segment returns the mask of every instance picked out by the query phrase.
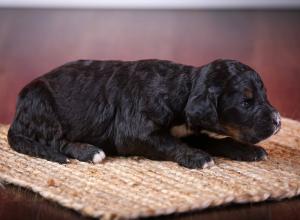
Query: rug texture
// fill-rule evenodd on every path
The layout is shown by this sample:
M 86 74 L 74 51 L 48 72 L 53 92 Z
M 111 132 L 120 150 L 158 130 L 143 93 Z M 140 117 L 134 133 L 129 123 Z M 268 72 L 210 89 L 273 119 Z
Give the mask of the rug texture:
M 268 160 L 260 162 L 242 162 L 232 161 L 220 158 L 215 158 L 216 165 L 208 169 L 187 169 L 172 162 L 159 162 L 135 157 L 127 158 L 108 158 L 104 163 L 95 165 L 74 160 L 69 164 L 64 165 L 20 154 L 9 148 L 6 137 L 8 126 L 0 125 L 0 179 L 9 183 L 28 188 L 44 197 L 88 216 L 105 219 L 134 218 L 169 214 L 202 209 L 230 203 L 236 203 L 257 202 L 267 200 L 277 200 L 292 197 L 300 194 L 300 123 L 289 119 L 282 119 L 282 130 L 275 136 L 260 144 L 269 152 Z

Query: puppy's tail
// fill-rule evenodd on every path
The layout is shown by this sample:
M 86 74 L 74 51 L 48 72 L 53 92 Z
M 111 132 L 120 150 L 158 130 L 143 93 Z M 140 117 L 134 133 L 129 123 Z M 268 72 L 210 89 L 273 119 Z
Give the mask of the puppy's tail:
M 9 129 L 7 137 L 8 138 L 8 142 L 11 147 L 12 148 L 18 152 L 21 153 L 36 157 L 40 157 L 49 160 L 56 162 L 63 163 L 67 163 L 67 157 L 61 153 L 56 151 L 56 150 L 49 146 L 45 146 L 38 142 L 31 139 L 20 134 L 15 134 L 12 129 Z

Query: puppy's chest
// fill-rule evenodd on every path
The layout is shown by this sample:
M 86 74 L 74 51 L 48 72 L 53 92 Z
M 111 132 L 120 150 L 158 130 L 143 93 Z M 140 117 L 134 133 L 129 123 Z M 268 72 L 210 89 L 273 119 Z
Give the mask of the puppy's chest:
M 183 125 L 179 125 L 171 127 L 170 131 L 171 135 L 177 138 L 181 138 L 193 135 L 195 132 L 187 127 L 185 124 L 181 124 Z M 198 132 L 204 134 L 206 134 L 213 138 L 221 138 L 225 137 L 225 136 L 217 134 L 218 133 L 211 132 L 206 130 L 202 130 Z
M 194 135 L 194 131 L 191 130 L 184 124 L 180 125 L 179 125 L 171 127 L 170 131 L 171 135 L 175 137 L 180 138 L 192 135 L 193 133 Z

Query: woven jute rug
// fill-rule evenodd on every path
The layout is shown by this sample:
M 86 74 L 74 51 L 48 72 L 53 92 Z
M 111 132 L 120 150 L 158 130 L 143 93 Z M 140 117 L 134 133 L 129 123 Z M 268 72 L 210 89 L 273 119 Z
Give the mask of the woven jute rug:
M 3 181 L 31 189 L 44 197 L 88 216 L 106 219 L 133 218 L 183 212 L 231 203 L 238 203 L 255 202 L 267 200 L 277 200 L 292 197 L 300 194 L 300 123 L 289 119 L 283 119 L 281 131 L 277 135 L 262 143 L 269 154 L 267 161 L 255 162 L 242 162 L 232 161 L 220 158 L 215 158 L 216 165 L 208 169 L 191 170 L 180 166 L 172 162 L 162 162 L 133 157 L 129 158 L 108 158 L 104 163 L 95 165 L 74 160 L 70 164 L 64 165 L 20 154 L 9 148 L 6 137 L 8 126 L 0 126 L 0 177 Z

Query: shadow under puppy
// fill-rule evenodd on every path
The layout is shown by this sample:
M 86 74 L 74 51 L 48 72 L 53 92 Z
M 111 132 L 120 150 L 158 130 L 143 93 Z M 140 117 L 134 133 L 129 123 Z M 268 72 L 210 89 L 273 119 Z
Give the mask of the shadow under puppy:
M 189 66 L 161 60 L 119 61 L 102 61 L 80 60 L 66 64 L 34 80 L 22 89 L 19 95 L 15 116 L 8 133 L 8 141 L 12 148 L 19 152 L 57 162 L 64 163 L 68 162 L 68 158 L 74 158 L 83 161 L 101 162 L 106 155 L 117 155 L 128 156 L 135 155 L 157 160 L 170 160 L 189 168 L 203 168 L 214 164 L 211 155 L 227 157 L 235 160 L 254 161 L 264 159 L 267 154 L 263 148 L 253 145 L 277 132 L 280 127 L 280 115 L 268 102 L 264 85 L 258 74 L 248 66 L 237 61 L 231 60 L 218 60 L 200 67 Z M 222 139 L 215 139 L 203 134 L 203 130 L 229 136 Z M 188 137 L 184 137 L 178 133 L 180 128 L 186 128 Z

